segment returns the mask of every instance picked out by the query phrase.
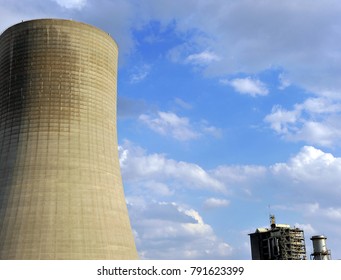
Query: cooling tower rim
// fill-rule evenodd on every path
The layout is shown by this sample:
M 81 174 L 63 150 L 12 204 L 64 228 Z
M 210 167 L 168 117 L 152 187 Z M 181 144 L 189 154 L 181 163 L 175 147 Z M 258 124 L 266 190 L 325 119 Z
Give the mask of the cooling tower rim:
M 310 240 L 325 239 L 327 239 L 327 237 L 323 235 L 315 235 L 311 237 Z
M 95 30 L 107 36 L 115 43 L 116 47 L 118 47 L 118 44 L 109 33 L 100 28 L 93 25 L 89 24 L 83 22 L 70 19 L 56 18 L 36 18 L 38 19 L 23 20 L 23 21 L 10 26 L 7 28 L 2 32 L 1 31 L 0 37 L 4 34 L 8 32 L 12 29 L 14 29 L 21 25 L 23 25 L 36 22 L 48 22 L 53 23 L 60 22 L 60 23 L 64 22 L 77 25 L 81 25 L 87 28 Z

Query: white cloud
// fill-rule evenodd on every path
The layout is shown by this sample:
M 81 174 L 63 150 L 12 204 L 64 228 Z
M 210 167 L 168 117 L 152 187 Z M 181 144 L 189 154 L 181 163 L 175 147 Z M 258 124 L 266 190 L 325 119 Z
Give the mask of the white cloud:
M 188 141 L 196 139 L 204 135 L 211 135 L 215 137 L 220 137 L 222 133 L 220 129 L 216 127 L 211 125 L 205 120 L 203 120 L 198 124 L 191 123 L 189 119 L 185 117 L 181 117 L 176 114 L 172 112 L 165 112 L 159 111 L 156 116 L 146 115 L 148 114 L 141 114 L 138 119 L 152 130 L 162 135 L 166 136 L 170 136 L 175 139 L 181 141 Z
M 186 43 L 182 43 L 172 49 L 171 56 L 173 60 L 182 63 L 192 54 L 203 54 L 208 50 L 220 59 L 211 60 L 205 69 L 205 73 L 209 75 L 218 76 L 240 73 L 257 73 L 273 67 L 279 67 L 284 70 L 286 74 L 280 86 L 282 88 L 288 86 L 288 81 L 293 84 L 318 93 L 328 90 L 334 91 L 340 89 L 341 56 L 336 46 L 340 44 L 339 28 L 341 24 L 339 16 L 341 9 L 341 4 L 337 0 L 317 1 L 301 0 L 298 5 L 296 0 L 283 1 L 279 3 L 271 0 L 259 1 L 241 0 L 232 4 L 227 1 L 218 1 L 210 2 L 200 1 L 187 1 L 185 6 L 177 6 L 170 2 L 162 3 L 146 1 L 145 9 L 164 24 L 176 20 L 176 30 L 181 36 L 186 38 Z M 311 33 L 311 26 L 315 27 Z
M 330 167 L 336 160 L 332 154 L 326 153 L 322 151 L 311 146 L 304 146 L 299 153 L 290 159 L 289 163 L 278 163 L 272 166 L 273 171 L 276 173 L 283 172 L 287 172 L 291 174 L 295 174 L 300 173 L 301 176 L 296 176 L 302 179 L 305 178 L 310 178 L 311 175 L 316 174 L 315 176 L 320 176 L 320 171 L 326 167 Z M 307 177 L 306 172 L 309 172 Z M 302 175 L 306 175 L 303 178 Z
M 312 114 L 324 114 L 337 113 L 341 112 L 341 103 L 337 102 L 335 102 L 335 100 L 322 97 L 318 98 L 309 98 L 305 100 L 303 104 L 296 105 L 298 110 L 304 110 Z
M 140 256 L 144 259 L 221 259 L 230 256 L 232 251 L 232 247 L 216 236 L 212 227 L 204 221 L 200 214 L 195 210 L 191 208 L 185 207 L 173 202 L 156 202 L 152 203 L 148 203 L 144 209 L 134 207 L 134 205 L 129 205 L 130 211 L 134 213 L 132 216 L 132 225 L 137 233 L 136 238 L 137 245 Z
M 268 170 L 263 166 L 250 165 L 238 166 L 225 165 L 219 166 L 211 170 L 206 170 L 202 167 L 194 163 L 173 160 L 165 156 L 167 155 L 154 153 L 148 154 L 145 150 L 126 141 L 119 148 L 119 159 L 124 183 L 133 186 L 141 193 L 152 193 L 159 196 L 173 196 L 179 189 L 196 190 L 204 190 L 212 192 L 218 192 L 225 196 L 232 190 L 241 191 L 245 194 L 250 194 L 252 189 L 266 178 Z M 221 198 L 221 204 L 226 203 L 225 198 Z M 207 203 L 213 205 L 213 201 L 208 199 Z
M 186 141 L 198 138 L 200 135 L 198 132 L 194 131 L 192 127 L 188 118 L 178 116 L 174 113 L 170 112 L 162 112 L 158 111 L 158 116 L 153 118 L 149 115 L 144 114 L 140 115 L 139 120 L 148 126 L 149 128 L 162 135 L 170 135 L 174 138 L 181 141 Z
M 249 95 L 254 97 L 258 95 L 259 95 L 263 96 L 268 94 L 269 92 L 265 84 L 259 80 L 248 77 L 246 78 L 237 78 L 230 81 L 226 80 L 221 80 L 221 83 L 226 84 L 228 84 L 233 87 L 235 91 L 240 92 L 238 93 Z
M 123 179 L 127 182 L 149 182 L 149 187 L 157 182 L 163 184 L 164 191 L 167 193 L 165 188 L 166 184 L 169 192 L 171 192 L 168 182 L 177 187 L 183 187 L 191 189 L 204 189 L 221 192 L 227 192 L 224 184 L 212 176 L 209 172 L 205 170 L 197 164 L 180 161 L 176 161 L 172 159 L 168 159 L 164 154 L 146 154 L 145 151 L 138 147 L 134 147 L 128 141 L 124 145 L 119 147 L 120 162 Z
M 200 130 L 201 130 L 203 134 L 207 135 L 211 135 L 216 138 L 218 138 L 222 137 L 222 133 L 223 133 L 221 129 L 209 124 L 206 120 L 202 120 L 200 126 Z
M 205 200 L 204 205 L 205 207 L 210 208 L 227 207 L 230 203 L 230 201 L 225 199 L 213 198 L 209 198 Z
M 192 54 L 188 56 L 185 60 L 185 62 L 190 63 L 196 65 L 205 65 L 210 64 L 210 63 L 215 61 L 219 61 L 220 59 L 215 53 L 208 51 L 202 51 L 204 52 Z
M 338 145 L 341 138 L 341 103 L 335 100 L 324 97 L 316 97 L 314 98 L 309 98 L 302 103 L 298 104 L 295 104 L 293 110 L 287 110 L 278 105 L 274 106 L 271 113 L 264 118 L 265 122 L 269 123 L 271 128 L 285 139 L 292 141 L 304 141 L 309 144 L 315 144 L 327 147 Z
M 151 68 L 151 66 L 147 64 L 145 64 L 139 67 L 135 67 L 133 70 L 133 72 L 130 77 L 130 82 L 133 83 L 138 83 L 142 81 L 149 75 Z
M 335 157 L 332 154 L 324 152 L 311 146 L 304 146 L 298 154 L 294 156 L 286 163 L 278 163 L 271 166 L 270 170 L 278 181 L 285 182 L 288 186 L 288 188 L 293 188 L 298 193 L 305 196 L 305 198 L 319 197 L 320 201 L 328 202 L 330 204 L 335 203 L 335 202 L 341 194 L 341 158 Z
M 302 140 L 310 144 L 316 144 L 320 146 L 328 147 L 332 147 L 341 136 L 340 131 L 341 126 L 337 127 L 333 126 L 333 124 L 326 122 L 304 121 L 302 127 L 293 134 L 290 134 L 286 136 L 287 139 L 293 141 L 298 141 Z
M 81 9 L 87 4 L 87 0 L 52 0 L 55 2 L 59 5 L 64 8 L 71 9 L 76 9 L 80 10 Z
M 133 146 L 130 142 L 125 142 L 120 148 L 120 159 L 122 174 L 134 228 L 137 233 L 138 248 L 143 258 L 223 258 L 237 256 L 238 252 L 237 248 L 233 249 L 217 237 L 213 225 L 207 224 L 203 216 L 190 204 L 199 203 L 207 209 L 214 208 L 227 212 L 240 211 L 233 207 L 243 208 L 246 204 L 250 207 L 262 208 L 271 203 L 273 209 L 282 214 L 288 212 L 288 217 L 296 216 L 295 221 L 296 225 L 306 230 L 308 234 L 328 233 L 332 240 L 333 232 L 338 232 L 338 224 L 341 219 L 341 210 L 339 202 L 341 195 L 341 158 L 311 146 L 306 146 L 286 161 L 267 166 L 247 165 L 222 165 L 208 171 L 193 163 L 176 161 L 161 154 L 149 154 L 141 148 Z M 160 202 L 160 199 L 170 199 L 177 202 Z M 194 194 L 196 202 L 189 198 Z M 178 205 L 185 202 L 187 206 Z M 166 248 L 162 252 L 157 249 Z
M 272 129 L 281 134 L 287 134 L 290 129 L 290 125 L 295 124 L 296 124 L 297 120 L 300 115 L 300 111 L 298 110 L 288 111 L 284 109 L 283 110 L 281 106 L 277 105 L 272 108 L 272 110 L 271 114 L 267 115 L 264 120 L 269 123 Z
M 286 80 L 290 80 L 291 84 L 300 86 L 321 95 L 327 93 L 338 92 L 341 85 L 340 77 L 341 69 L 341 55 L 338 48 L 340 41 L 339 33 L 341 22 L 339 15 L 341 10 L 341 3 L 337 0 L 321 0 L 317 1 L 301 0 L 298 5 L 297 0 L 289 0 L 278 3 L 271 0 L 241 0 L 232 4 L 228 1 L 217 0 L 213 2 L 202 0 L 189 0 L 179 5 L 173 1 L 142 0 L 137 3 L 133 1 L 114 1 L 53 0 L 72 11 L 72 15 L 109 31 L 118 41 L 123 52 L 132 51 L 138 42 L 133 39 L 133 30 L 139 29 L 152 21 L 160 22 L 163 27 L 172 23 L 174 34 L 178 36 L 180 42 L 173 53 L 176 61 L 183 62 L 188 58 L 191 63 L 202 65 L 206 74 L 220 77 L 238 73 L 247 73 L 254 74 L 275 67 L 280 67 L 285 73 Z M 62 16 L 62 10 L 50 12 L 46 1 L 28 1 L 29 5 L 21 5 L 13 1 L 0 0 L 4 11 L 0 11 L 1 18 L 8 22 L 6 13 L 12 15 L 11 22 L 19 22 L 23 19 L 47 15 Z M 310 32 L 313 25 L 315 32 Z M 81 12 L 76 9 L 83 8 Z M 281 86 L 286 86 L 285 81 Z M 88 6 L 92 8 L 83 9 Z

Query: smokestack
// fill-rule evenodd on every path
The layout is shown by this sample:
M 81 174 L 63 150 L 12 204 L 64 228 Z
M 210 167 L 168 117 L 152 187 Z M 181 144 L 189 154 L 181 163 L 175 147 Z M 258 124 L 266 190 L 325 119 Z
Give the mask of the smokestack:
M 326 237 L 323 235 L 314 235 L 316 236 L 312 236 L 311 239 L 313 244 L 313 248 L 314 252 L 311 255 L 311 259 L 316 260 L 329 260 L 331 259 L 331 255 L 330 250 L 327 249 L 326 242 L 327 237 Z

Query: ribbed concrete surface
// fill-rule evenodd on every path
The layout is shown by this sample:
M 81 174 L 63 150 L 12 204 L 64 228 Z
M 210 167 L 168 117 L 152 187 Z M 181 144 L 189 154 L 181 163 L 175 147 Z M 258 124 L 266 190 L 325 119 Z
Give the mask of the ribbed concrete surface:
M 116 44 L 108 34 L 94 27 L 73 21 L 48 19 L 28 21 L 12 26 L 0 36 L 0 259 L 136 259 L 137 255 L 124 196 L 119 166 L 116 130 L 116 89 L 118 48 Z

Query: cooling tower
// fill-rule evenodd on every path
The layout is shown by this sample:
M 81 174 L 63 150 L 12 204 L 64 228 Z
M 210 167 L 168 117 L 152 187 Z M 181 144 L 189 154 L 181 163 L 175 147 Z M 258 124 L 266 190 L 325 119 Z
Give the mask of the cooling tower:
M 0 259 L 136 259 L 137 255 L 125 201 L 119 166 L 116 127 L 116 91 L 118 47 L 108 34 L 92 26 L 68 20 L 50 19 L 26 21 L 10 27 L 0 37 Z

